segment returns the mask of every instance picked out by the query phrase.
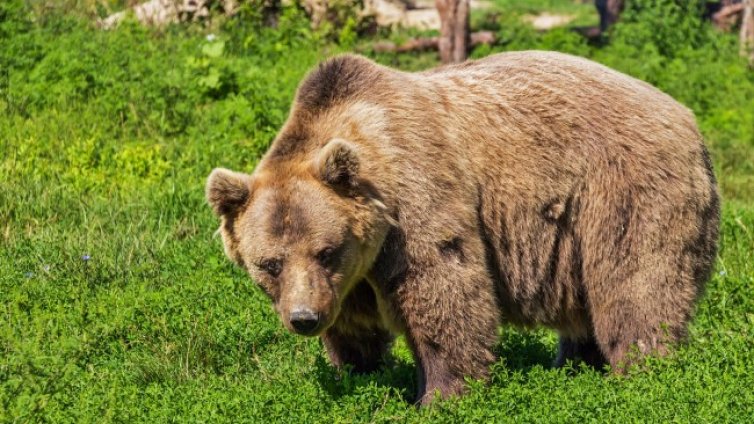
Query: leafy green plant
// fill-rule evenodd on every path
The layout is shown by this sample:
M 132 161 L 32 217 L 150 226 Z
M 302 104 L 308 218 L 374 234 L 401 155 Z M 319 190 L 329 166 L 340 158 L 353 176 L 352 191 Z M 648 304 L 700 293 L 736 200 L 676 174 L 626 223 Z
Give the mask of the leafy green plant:
M 187 59 L 188 71 L 195 76 L 197 85 L 199 86 L 203 94 L 214 99 L 220 99 L 237 92 L 238 88 L 237 77 L 234 70 L 223 58 L 225 46 L 225 42 L 221 40 L 214 40 L 211 38 L 201 49 L 201 54 L 197 57 L 192 56 Z
M 710 42 L 713 38 L 711 26 L 702 21 L 703 11 L 705 2 L 701 0 L 631 0 L 626 3 L 626 9 L 621 15 L 620 25 L 616 26 L 612 34 L 612 41 L 628 47 L 639 49 L 654 49 L 663 56 L 671 58 L 680 52 L 688 48 L 698 48 Z

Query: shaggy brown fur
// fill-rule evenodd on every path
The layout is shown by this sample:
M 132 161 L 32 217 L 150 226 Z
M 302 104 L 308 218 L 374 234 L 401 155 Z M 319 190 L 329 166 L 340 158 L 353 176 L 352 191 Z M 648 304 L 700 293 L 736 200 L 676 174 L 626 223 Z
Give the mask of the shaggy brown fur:
M 357 56 L 341 56 L 325 62 L 302 83 L 288 121 L 252 176 L 216 169 L 208 180 L 207 197 L 222 221 L 221 231 L 228 256 L 246 268 L 271 298 L 285 326 L 298 333 L 321 336 L 333 363 L 368 372 L 377 366 L 395 334 L 404 334 L 418 362 L 421 403 L 429 402 L 438 390 L 444 397 L 463 391 L 464 377 L 485 378 L 491 361 L 499 323 L 549 326 L 561 334 L 557 365 L 571 359 L 621 368 L 632 351 L 664 354 L 670 344 L 683 339 L 694 306 L 710 271 L 716 251 L 719 205 L 711 164 L 691 112 L 651 86 L 587 60 L 557 53 L 520 51 L 418 73 L 398 72 Z

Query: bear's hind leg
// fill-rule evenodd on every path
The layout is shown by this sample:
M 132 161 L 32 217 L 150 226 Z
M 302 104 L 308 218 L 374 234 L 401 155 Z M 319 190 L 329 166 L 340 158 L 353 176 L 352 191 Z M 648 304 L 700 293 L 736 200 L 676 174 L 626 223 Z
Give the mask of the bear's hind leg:
M 670 346 L 685 338 L 686 328 L 693 305 L 691 289 L 684 293 L 682 283 L 672 284 L 668 283 L 662 287 L 652 286 L 638 281 L 647 275 L 643 274 L 624 282 L 620 290 L 612 290 L 608 299 L 600 300 L 594 299 L 592 306 L 592 314 L 595 336 L 597 343 L 613 371 L 620 373 L 646 355 L 662 356 L 667 354 Z
M 591 217 L 580 224 L 577 237 L 581 240 L 583 282 L 594 334 L 598 345 L 614 372 L 620 373 L 646 355 L 666 355 L 671 347 L 684 339 L 696 300 L 709 274 L 714 258 L 717 235 L 717 201 L 714 187 L 701 179 L 695 182 L 695 187 L 683 187 L 679 177 L 656 176 L 640 190 L 630 178 L 607 179 L 587 190 L 585 204 L 580 215 Z M 654 187 L 654 192 L 645 187 Z

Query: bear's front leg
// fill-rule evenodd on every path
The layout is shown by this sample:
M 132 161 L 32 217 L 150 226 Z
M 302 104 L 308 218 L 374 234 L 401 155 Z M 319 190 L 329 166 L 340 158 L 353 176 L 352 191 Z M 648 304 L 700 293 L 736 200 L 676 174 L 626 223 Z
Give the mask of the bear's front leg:
M 337 321 L 321 337 L 331 362 L 337 368 L 351 366 L 353 371 L 359 373 L 366 373 L 371 372 L 378 368 L 382 363 L 394 338 L 383 326 L 379 315 L 373 290 L 366 282 L 360 282 L 344 300 Z
M 365 328 L 357 329 L 350 329 L 346 332 L 334 327 L 329 329 L 321 336 L 331 362 L 335 367 L 341 369 L 346 366 L 350 366 L 354 373 L 368 373 L 376 370 L 383 362 L 393 338 L 387 331 L 376 329 L 370 330 Z
M 481 259 L 483 255 L 475 257 L 465 254 L 459 254 L 454 257 L 446 257 L 431 268 L 417 269 L 396 290 L 395 297 L 406 328 L 406 338 L 414 353 L 418 366 L 419 388 L 417 401 L 423 405 L 430 403 L 438 395 L 442 398 L 462 393 L 465 387 L 465 377 L 484 380 L 488 375 L 489 367 L 495 359 L 492 350 L 496 342 L 499 316 L 493 284 Z

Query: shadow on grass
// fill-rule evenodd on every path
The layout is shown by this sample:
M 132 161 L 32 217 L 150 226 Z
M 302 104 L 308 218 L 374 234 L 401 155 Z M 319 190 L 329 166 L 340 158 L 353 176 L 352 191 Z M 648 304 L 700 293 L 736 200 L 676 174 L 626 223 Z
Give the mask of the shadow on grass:
M 379 370 L 371 373 L 359 374 L 347 371 L 339 371 L 335 368 L 325 359 L 325 355 L 321 355 L 316 360 L 314 372 L 323 389 L 334 399 L 357 394 L 369 386 L 373 387 L 393 389 L 406 403 L 413 403 L 417 394 L 417 373 L 415 364 L 409 361 L 391 356 Z M 541 367 L 546 369 L 551 368 L 558 349 L 543 341 L 541 332 L 531 332 L 505 331 L 494 350 L 495 355 L 500 358 L 504 358 L 505 366 L 510 371 L 518 371 L 527 375 L 532 369 Z
M 510 371 L 519 371 L 527 375 L 533 368 L 554 369 L 554 363 L 558 353 L 557 339 L 544 336 L 549 331 L 545 330 L 528 331 L 507 329 L 503 334 L 494 352 L 503 362 L 506 369 Z M 608 371 L 601 366 L 592 366 L 579 359 L 567 361 L 563 368 L 568 376 L 575 376 L 582 372 L 589 372 L 594 371 L 604 374 Z
M 500 337 L 500 341 L 495 347 L 494 352 L 497 357 L 503 359 L 507 368 L 512 371 L 519 371 L 527 373 L 536 367 L 550 368 L 554 362 L 557 352 L 557 347 L 548 346 L 542 339 L 542 335 L 541 331 L 530 331 L 505 329 Z
M 385 388 L 391 389 L 400 397 L 403 402 L 410 403 L 414 402 L 417 392 L 416 368 L 413 363 L 391 356 L 386 359 L 385 363 L 379 370 L 369 373 L 355 373 L 349 370 L 338 370 L 325 359 L 325 354 L 316 359 L 314 372 L 323 389 L 334 399 L 338 399 L 356 394 L 370 387 Z

